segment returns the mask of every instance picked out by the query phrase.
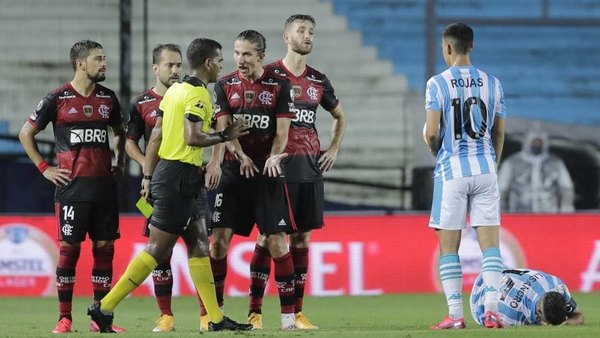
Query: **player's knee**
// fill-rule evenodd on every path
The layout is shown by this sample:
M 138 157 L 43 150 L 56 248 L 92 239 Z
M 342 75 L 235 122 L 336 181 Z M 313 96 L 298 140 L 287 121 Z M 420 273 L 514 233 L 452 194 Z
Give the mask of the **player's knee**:
M 221 259 L 226 256 L 230 243 L 229 239 L 226 237 L 218 236 L 214 236 L 213 239 L 212 247 L 211 249 L 213 258 L 217 259 Z
M 290 247 L 298 248 L 302 249 L 307 248 L 309 247 L 310 233 L 309 231 L 301 231 L 290 234 L 289 239 L 290 237 Z

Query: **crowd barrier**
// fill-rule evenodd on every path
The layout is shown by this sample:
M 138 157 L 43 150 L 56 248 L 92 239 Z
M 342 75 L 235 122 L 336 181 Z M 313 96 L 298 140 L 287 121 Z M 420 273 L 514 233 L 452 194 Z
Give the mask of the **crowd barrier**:
M 437 267 L 438 251 L 436 233 L 428 227 L 428 216 L 424 214 L 385 216 L 327 216 L 324 229 L 313 232 L 309 256 L 310 268 L 307 279 L 306 294 L 317 296 L 370 295 L 398 293 L 429 293 L 441 291 Z M 525 267 L 542 270 L 560 276 L 572 291 L 590 292 L 600 290 L 600 214 L 575 214 L 571 215 L 503 215 L 500 248 L 507 267 Z M 42 296 L 55 295 L 55 268 L 58 255 L 57 228 L 55 216 L 0 216 L 0 296 Z M 255 232 L 249 238 L 234 237 L 228 256 L 229 270 L 225 290 L 228 296 L 247 296 L 249 283 L 249 264 L 254 247 Z M 120 219 L 121 238 L 116 243 L 114 266 L 115 279 L 121 275 L 131 258 L 144 248 L 147 239 L 141 235 L 144 219 L 140 216 L 123 215 Z M 480 271 L 481 257 L 474 231 L 464 231 L 460 253 L 463 268 L 465 291 L 470 291 L 473 280 Z M 194 291 L 187 267 L 187 259 L 185 245 L 179 241 L 173 252 L 174 295 L 193 295 Z M 90 243 L 86 241 L 83 245 L 77 270 L 75 295 L 91 295 L 91 271 L 92 263 Z M 145 283 L 133 293 L 137 296 L 152 295 L 152 281 L 149 277 Z M 276 294 L 272 275 L 267 290 L 267 294 Z

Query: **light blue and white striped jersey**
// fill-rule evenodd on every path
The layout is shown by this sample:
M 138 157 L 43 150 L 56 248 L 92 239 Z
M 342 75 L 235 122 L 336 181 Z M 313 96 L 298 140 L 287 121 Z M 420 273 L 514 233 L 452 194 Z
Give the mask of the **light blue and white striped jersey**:
M 441 111 L 440 132 L 441 146 L 436 160 L 437 164 L 434 173 L 434 178 L 445 181 L 457 178 L 492 173 L 496 173 L 496 155 L 491 136 L 495 116 L 505 118 L 506 112 L 503 90 L 499 80 L 470 65 L 471 66 L 452 67 L 428 80 L 426 88 L 426 110 Z
M 498 307 L 498 312 L 504 325 L 507 326 L 530 325 L 537 325 L 541 324 L 535 308 L 536 303 L 544 293 L 552 291 L 561 293 L 573 311 L 577 308 L 577 303 L 573 300 L 567 287 L 561 279 L 555 276 L 540 271 L 523 269 L 514 269 L 510 270 L 504 270 L 500 288 L 501 292 L 501 297 Z M 485 312 L 484 305 L 485 293 L 483 279 L 480 273 L 474 284 L 470 298 L 471 313 L 474 319 L 478 324 L 482 325 Z

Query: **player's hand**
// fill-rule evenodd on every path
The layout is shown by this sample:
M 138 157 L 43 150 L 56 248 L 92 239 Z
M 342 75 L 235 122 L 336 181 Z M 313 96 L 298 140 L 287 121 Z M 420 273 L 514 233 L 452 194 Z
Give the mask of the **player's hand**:
M 66 185 L 72 181 L 70 177 L 71 171 L 67 169 L 56 167 L 50 166 L 43 172 L 43 176 L 57 186 L 62 186 Z
M 219 185 L 222 172 L 221 168 L 219 164 L 215 164 L 209 163 L 206 168 L 205 179 L 205 187 L 209 190 L 216 189 Z
M 254 175 L 260 172 L 258 168 L 250 157 L 242 153 L 236 152 L 236 156 L 240 162 L 240 175 L 246 178 L 250 178 L 256 176 Z
M 283 172 L 280 164 L 282 159 L 284 159 L 289 154 L 285 153 L 281 153 L 283 154 L 274 155 L 270 156 L 267 160 L 264 167 L 263 174 L 267 174 L 270 177 L 278 177 L 283 175 Z
M 247 124 L 243 119 L 240 118 L 236 120 L 231 124 L 229 125 L 222 131 L 227 135 L 227 140 L 233 140 L 238 138 L 241 136 L 247 135 L 249 132 L 250 127 Z
M 142 197 L 148 202 L 150 202 L 151 198 L 150 189 L 150 183 L 151 181 L 149 179 L 143 178 L 141 182 L 141 190 L 140 192 Z
M 120 165 L 121 166 L 117 165 L 118 166 L 112 166 L 111 168 L 111 172 L 112 178 L 116 181 L 120 180 L 123 177 L 124 173 L 124 166 Z
M 325 172 L 330 170 L 333 166 L 336 160 L 337 156 L 337 150 L 332 150 L 330 149 L 322 153 L 318 161 L 319 167 L 322 172 Z

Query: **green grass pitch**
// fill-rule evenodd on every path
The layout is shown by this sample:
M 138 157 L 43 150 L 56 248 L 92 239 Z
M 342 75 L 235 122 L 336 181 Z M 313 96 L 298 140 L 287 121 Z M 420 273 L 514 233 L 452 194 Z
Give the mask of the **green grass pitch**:
M 245 333 L 202 333 L 209 336 L 262 337 L 376 337 L 459 337 L 463 338 L 478 337 L 569 337 L 600 337 L 600 293 L 573 294 L 586 318 L 586 325 L 578 327 L 561 326 L 555 327 L 533 326 L 489 330 L 476 325 L 467 311 L 467 330 L 431 331 L 428 327 L 442 318 L 446 310 L 442 294 L 422 294 L 351 297 L 309 297 L 305 299 L 304 311 L 321 329 L 317 331 L 304 331 L 284 332 L 279 329 L 278 297 L 266 297 L 263 309 L 265 330 Z M 124 327 L 129 331 L 118 335 L 125 337 L 196 337 L 202 334 L 198 331 L 199 324 L 197 299 L 190 297 L 173 298 L 173 310 L 175 314 L 177 331 L 172 333 L 151 333 L 158 314 L 155 299 L 148 297 L 132 297 L 124 300 L 117 309 L 114 323 Z M 0 337 L 57 337 L 50 333 L 57 320 L 57 298 L 16 298 L 0 298 Z M 69 337 L 96 337 L 100 335 L 89 332 L 89 320 L 84 311 L 91 301 L 86 298 L 76 298 L 73 305 L 74 331 Z M 226 298 L 225 312 L 228 316 L 239 321 L 245 320 L 247 313 L 247 297 Z

